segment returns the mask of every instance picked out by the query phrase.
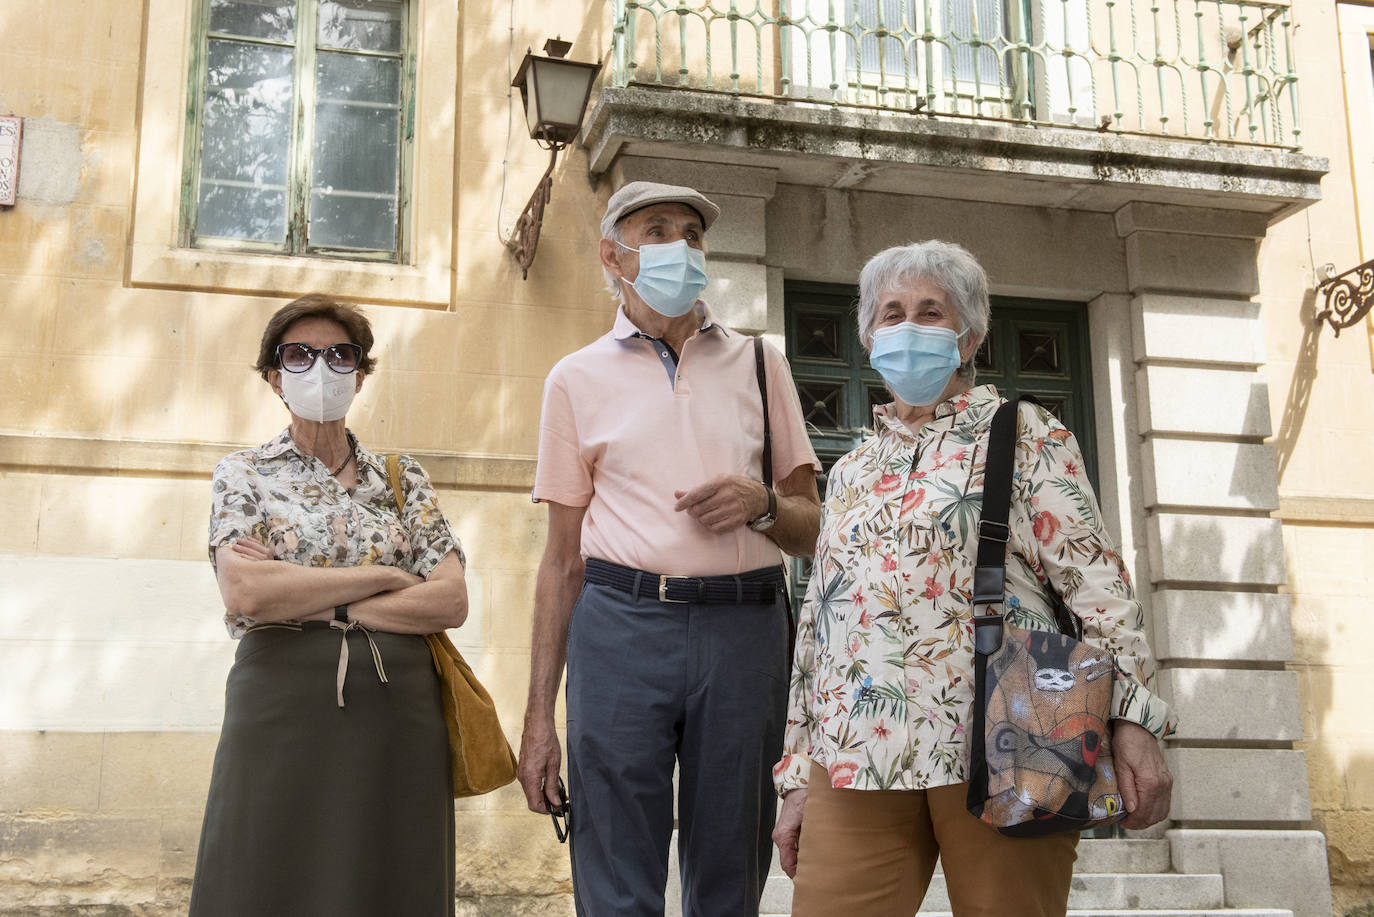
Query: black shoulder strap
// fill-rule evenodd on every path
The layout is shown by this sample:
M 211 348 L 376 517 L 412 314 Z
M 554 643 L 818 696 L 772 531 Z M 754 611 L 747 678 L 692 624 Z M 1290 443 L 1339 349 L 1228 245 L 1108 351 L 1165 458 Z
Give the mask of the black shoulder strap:
M 755 337 L 753 341 L 757 381 L 762 403 L 763 417 L 762 483 L 771 488 L 773 484 L 773 475 L 771 441 L 771 428 L 767 389 L 763 341 L 761 337 Z
M 976 616 L 980 605 L 1001 604 L 1005 598 L 1005 566 L 1010 530 L 1008 524 L 1012 487 L 1014 450 L 1017 441 L 1019 408 L 1022 401 L 1044 407 L 1034 396 L 1021 395 L 998 408 L 991 425 L 986 456 L 982 513 L 979 525 L 979 542 L 974 577 L 974 612 Z M 1073 636 L 1079 630 L 1074 616 L 1055 593 L 1050 597 L 1057 623 L 1062 633 Z
M 1005 596 L 1005 568 L 1007 544 L 1010 532 L 1008 524 L 1012 478 L 1012 468 L 1017 429 L 1017 415 L 1021 398 L 1008 401 L 999 407 L 993 418 L 987 446 L 981 519 L 978 526 L 979 539 L 974 578 L 974 603 L 977 614 L 977 606 L 1003 603 Z

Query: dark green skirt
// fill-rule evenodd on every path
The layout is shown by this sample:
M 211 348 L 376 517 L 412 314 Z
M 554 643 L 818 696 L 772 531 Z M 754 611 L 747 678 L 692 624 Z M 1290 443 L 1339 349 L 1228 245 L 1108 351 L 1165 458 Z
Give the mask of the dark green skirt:
M 336 681 L 341 635 L 324 624 L 307 624 L 300 630 L 273 627 L 251 631 L 242 638 L 227 682 L 224 722 L 212 774 L 190 905 L 191 917 L 377 917 L 441 917 L 454 914 L 455 862 L 454 816 L 448 745 L 437 680 L 428 648 L 421 636 L 373 633 L 389 683 L 381 684 L 366 637 L 356 630 L 348 635 L 350 656 L 342 709 L 336 703 Z

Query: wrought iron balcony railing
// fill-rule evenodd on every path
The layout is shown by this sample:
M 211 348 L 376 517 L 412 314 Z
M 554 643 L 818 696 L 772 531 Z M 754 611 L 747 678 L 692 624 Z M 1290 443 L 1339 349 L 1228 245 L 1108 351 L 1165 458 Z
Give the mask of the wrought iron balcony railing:
M 1290 7 L 1272 0 L 692 0 L 611 0 L 614 23 L 610 85 L 671 87 L 812 105 L 847 106 L 941 118 L 964 118 L 1300 149 L 1301 135 Z

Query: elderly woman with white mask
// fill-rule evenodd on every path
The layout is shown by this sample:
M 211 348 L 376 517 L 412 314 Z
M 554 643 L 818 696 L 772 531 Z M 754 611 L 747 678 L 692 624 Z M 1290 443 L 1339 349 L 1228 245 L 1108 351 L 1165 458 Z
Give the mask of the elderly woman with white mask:
M 930 241 L 888 249 L 873 257 L 861 272 L 858 327 L 872 362 L 896 399 L 874 410 L 875 434 L 835 464 L 829 478 L 812 576 L 799 619 L 784 755 L 775 768 L 775 783 L 784 800 L 774 833 L 784 870 L 795 878 L 793 915 L 914 915 L 940 858 L 955 916 L 1042 917 L 1064 914 L 1075 860 L 1076 834 L 1017 839 L 1000 834 L 965 809 L 969 768 L 966 733 L 973 697 L 974 648 L 971 598 L 990 424 L 1003 399 L 991 385 L 974 386 L 973 358 L 989 327 L 986 274 L 966 250 L 948 242 Z M 1052 585 L 1084 624 L 1084 640 L 1111 653 L 1117 674 L 1112 697 L 1112 742 L 1129 828 L 1143 828 L 1168 816 L 1171 779 L 1156 740 L 1170 730 L 1168 707 L 1146 687 L 1153 667 L 1127 572 L 1103 527 L 1077 442 L 1055 418 L 1039 408 L 1021 411 L 1007 557 L 1007 623 L 1034 630 L 1056 630 L 1047 587 Z
M 366 449 L 344 425 L 348 407 L 375 366 L 370 325 L 360 309 L 315 293 L 286 304 L 270 319 L 262 337 L 257 369 L 290 411 L 290 425 L 269 443 L 224 457 L 214 471 L 209 549 L 238 653 L 227 680 L 224 723 L 213 769 L 190 906 L 192 917 L 271 915 L 453 915 L 455 846 L 449 747 L 434 663 L 422 635 L 461 625 L 468 613 L 462 549 L 441 513 L 425 470 L 406 455 L 399 458 L 400 507 L 383 457 Z

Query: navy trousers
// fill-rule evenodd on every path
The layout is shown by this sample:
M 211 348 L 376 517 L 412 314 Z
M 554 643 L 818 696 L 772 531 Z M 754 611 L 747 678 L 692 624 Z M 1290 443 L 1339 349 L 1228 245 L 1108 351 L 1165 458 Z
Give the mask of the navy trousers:
M 576 911 L 579 917 L 661 917 L 664 911 L 668 851 L 673 825 L 673 767 L 678 764 L 679 859 L 684 917 L 755 917 L 772 856 L 771 835 L 777 809 L 771 770 L 780 756 L 790 668 L 787 650 L 789 623 L 783 598 L 770 605 L 706 605 L 665 603 L 586 583 L 573 610 L 567 641 L 567 747 L 572 819 L 571 858 Z

